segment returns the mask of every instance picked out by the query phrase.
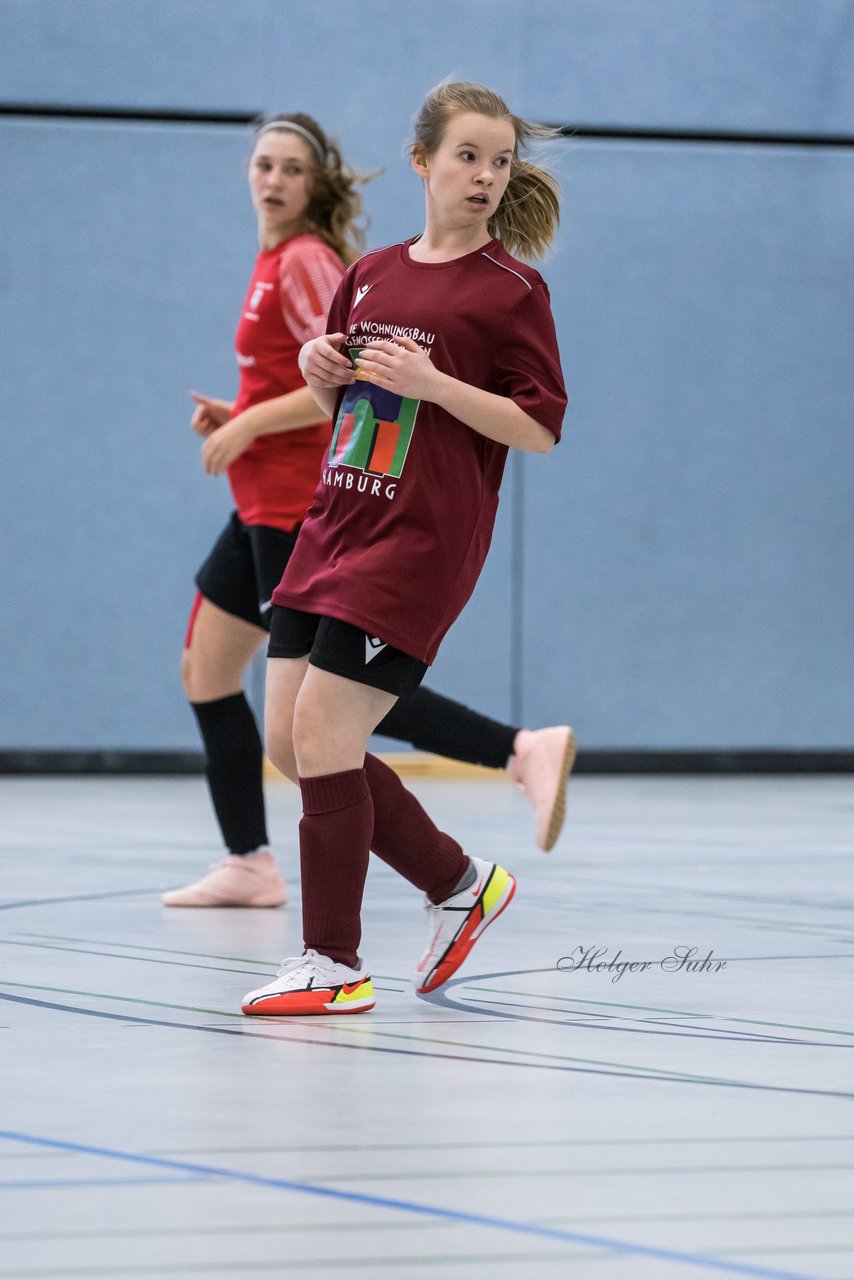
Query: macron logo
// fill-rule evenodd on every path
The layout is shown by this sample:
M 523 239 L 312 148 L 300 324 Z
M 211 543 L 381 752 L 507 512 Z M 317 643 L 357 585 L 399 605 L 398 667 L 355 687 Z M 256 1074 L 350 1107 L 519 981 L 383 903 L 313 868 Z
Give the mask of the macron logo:
M 365 665 L 371 662 L 386 646 L 386 642 L 382 642 L 378 637 L 372 637 L 365 635 Z
M 363 285 L 358 287 L 353 305 L 353 310 L 357 307 L 369 290 L 373 287 L 371 283 L 367 285 Z

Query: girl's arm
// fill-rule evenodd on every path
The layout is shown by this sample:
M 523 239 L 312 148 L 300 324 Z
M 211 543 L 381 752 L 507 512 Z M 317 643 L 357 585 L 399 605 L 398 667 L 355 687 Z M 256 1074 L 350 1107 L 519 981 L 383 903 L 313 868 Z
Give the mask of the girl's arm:
M 429 397 L 453 416 L 484 436 L 497 442 L 524 451 L 545 454 L 554 446 L 555 438 L 551 431 L 534 420 L 510 398 L 475 387 L 440 372 L 438 393 Z
M 201 449 L 202 464 L 206 472 L 213 475 L 221 474 L 260 436 L 289 432 L 316 425 L 326 420 L 330 415 L 320 407 L 308 387 L 303 387 L 270 400 L 254 405 L 210 433 Z
M 195 401 L 196 405 L 191 421 L 192 428 L 202 437 L 206 437 L 223 425 L 229 420 L 233 411 L 233 402 L 207 396 L 191 391 L 190 396 Z
M 362 374 L 366 379 L 397 394 L 435 403 L 474 430 L 499 443 L 525 451 L 547 453 L 556 442 L 553 433 L 527 414 L 510 398 L 470 385 L 437 370 L 421 347 L 410 338 L 400 337 L 392 341 L 379 341 L 363 349 L 356 360 L 357 378 Z

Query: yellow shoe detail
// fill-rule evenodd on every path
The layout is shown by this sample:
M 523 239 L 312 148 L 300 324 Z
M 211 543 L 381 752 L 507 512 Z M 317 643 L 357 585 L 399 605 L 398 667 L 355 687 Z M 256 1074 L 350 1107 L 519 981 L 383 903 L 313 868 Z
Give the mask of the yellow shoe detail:
M 331 1002 L 331 1004 L 343 1004 L 359 1000 L 360 1001 L 369 998 L 373 998 L 373 990 L 371 978 L 357 985 L 342 987 Z
M 484 915 L 488 915 L 496 904 L 501 898 L 506 890 L 510 879 L 509 875 L 503 868 L 496 866 L 495 871 L 483 896 L 483 907 Z

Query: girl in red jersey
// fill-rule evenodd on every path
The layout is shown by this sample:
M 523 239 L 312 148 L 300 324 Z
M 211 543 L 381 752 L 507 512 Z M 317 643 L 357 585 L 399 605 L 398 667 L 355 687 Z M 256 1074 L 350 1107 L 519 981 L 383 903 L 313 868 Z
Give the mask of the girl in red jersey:
M 192 425 L 203 438 L 202 462 L 209 475 L 227 472 L 237 509 L 196 577 L 198 586 L 183 657 L 183 682 L 201 732 L 212 801 L 229 855 L 199 881 L 163 895 L 168 906 L 275 906 L 285 901 L 285 886 L 269 849 L 262 783 L 262 747 L 255 720 L 242 689 L 244 672 L 269 630 L 272 594 L 282 575 L 313 494 L 331 435 L 327 407 L 318 407 L 297 366 L 301 345 L 325 331 L 328 310 L 346 267 L 363 247 L 357 225 L 360 209 L 356 175 L 343 163 L 339 150 L 310 115 L 295 114 L 270 118 L 258 126 L 249 166 L 249 188 L 257 217 L 260 248 L 235 337 L 241 384 L 234 403 L 197 394 Z M 538 844 L 550 848 L 562 823 L 565 788 L 575 744 L 566 725 L 531 732 L 498 723 L 423 688 L 395 706 L 379 730 L 430 751 L 509 770 L 536 805 Z
M 300 824 L 304 954 L 285 963 L 276 980 L 244 997 L 244 1013 L 267 1015 L 359 1012 L 374 1006 L 371 978 L 358 955 L 361 904 L 370 849 L 427 895 L 429 944 L 417 967 L 417 992 L 431 992 L 448 980 L 484 930 L 511 902 L 516 880 L 500 866 L 467 855 L 452 837 L 440 831 L 392 771 L 365 750 L 370 736 L 402 694 L 418 687 L 445 633 L 471 594 L 487 554 L 508 447 L 545 454 L 559 438 L 566 400 L 547 288 L 539 274 L 507 251 L 537 257 L 551 241 L 558 218 L 557 184 L 547 173 L 519 157 L 520 146 L 537 132 L 483 85 L 444 83 L 429 95 L 416 124 L 411 163 L 426 187 L 426 227 L 419 237 L 365 256 L 349 269 L 335 295 L 327 333 L 304 346 L 300 364 L 319 405 L 336 419 L 319 486 L 274 601 L 267 679 L 267 741 L 272 760 L 301 787 L 304 815 Z

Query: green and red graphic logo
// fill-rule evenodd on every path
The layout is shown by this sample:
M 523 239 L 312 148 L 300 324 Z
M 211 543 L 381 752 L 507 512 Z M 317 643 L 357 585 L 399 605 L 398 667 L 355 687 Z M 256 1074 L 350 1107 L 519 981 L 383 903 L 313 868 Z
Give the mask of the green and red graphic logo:
M 336 466 L 343 464 L 370 474 L 397 477 L 401 475 L 409 447 L 420 401 L 403 397 L 365 381 L 358 381 L 347 387 L 337 418 L 329 451 L 329 465 Z

